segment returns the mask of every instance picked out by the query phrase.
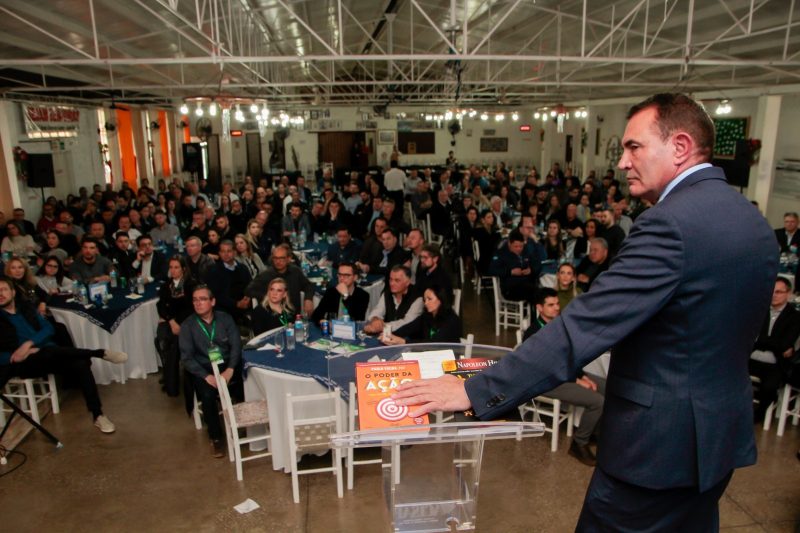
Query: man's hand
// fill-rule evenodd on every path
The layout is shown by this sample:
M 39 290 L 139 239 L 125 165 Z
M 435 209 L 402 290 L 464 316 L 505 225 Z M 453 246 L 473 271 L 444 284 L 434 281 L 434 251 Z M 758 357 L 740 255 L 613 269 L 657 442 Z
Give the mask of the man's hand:
M 237 308 L 242 309 L 248 309 L 250 306 L 250 298 L 246 296 L 244 296 L 241 300 L 237 301 L 236 306 Z
M 35 346 L 32 341 L 28 340 L 21 344 L 11 355 L 10 359 L 12 363 L 19 363 L 23 361 L 30 355 L 39 351 Z
M 336 289 L 339 294 L 343 296 L 347 296 L 349 291 L 346 284 L 341 282 L 336 285 Z
M 587 376 L 577 379 L 576 382 L 580 386 L 595 392 L 597 391 L 597 384 Z
M 308 300 L 308 299 L 304 301 L 304 312 L 307 317 L 311 317 L 312 313 L 313 315 L 314 307 L 313 300 Z
M 379 340 L 384 344 L 389 345 L 398 345 L 407 344 L 404 338 L 399 336 L 391 334 L 387 336 L 382 334 L 379 336 Z
M 589 282 L 589 278 L 588 275 L 584 274 L 579 274 L 576 279 L 577 279 L 578 282 L 583 283 L 587 283 Z
M 170 328 L 174 336 L 175 334 L 176 336 L 180 334 L 180 324 L 179 324 L 173 319 L 172 318 L 169 322 Z
M 792 347 L 790 347 L 781 355 L 785 358 L 790 358 L 792 357 L 794 353 L 794 348 Z
M 511 268 L 511 275 L 514 276 L 522 276 L 523 274 L 523 269 L 519 268 L 521 267 Z
M 211 386 L 216 389 L 217 387 L 217 382 L 214 375 L 210 374 L 206 376 L 205 381 Z
M 372 318 L 364 327 L 364 331 L 369 334 L 374 334 L 382 332 L 384 325 L 384 321 L 378 318 Z
M 521 272 L 523 276 L 529 276 L 531 273 L 531 269 L 529 268 L 524 268 L 526 269 L 522 269 Z
M 369 273 L 370 267 L 366 264 L 359 261 L 355 262 L 359 270 L 365 273 Z
M 220 375 L 223 380 L 224 378 L 225 384 L 230 383 L 230 381 L 233 375 L 233 369 L 231 368 L 227 368 L 227 369 L 223 371 Z
M 451 375 L 445 375 L 437 378 L 413 381 L 400 385 L 392 396 L 398 405 L 417 406 L 408 415 L 413 418 L 435 411 L 464 411 L 472 406 L 466 393 L 463 380 Z

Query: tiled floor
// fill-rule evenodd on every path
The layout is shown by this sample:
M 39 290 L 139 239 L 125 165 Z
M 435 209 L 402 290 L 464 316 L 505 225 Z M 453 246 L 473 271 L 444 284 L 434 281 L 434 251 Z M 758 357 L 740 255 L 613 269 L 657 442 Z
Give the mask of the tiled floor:
M 371 532 L 385 531 L 380 467 L 373 465 L 357 468 L 354 490 L 337 500 L 334 478 L 328 474 L 301 477 L 301 504 L 292 503 L 290 476 L 272 470 L 269 459 L 244 464 L 244 482 L 236 482 L 233 465 L 225 459 L 211 459 L 205 431 L 196 431 L 180 400 L 168 398 L 160 392 L 157 377 L 100 387 L 106 413 L 118 425 L 116 435 L 102 435 L 93 427 L 79 394 L 71 393 L 63 401 L 61 415 L 49 415 L 44 424 L 66 444 L 57 452 L 40 434 L 31 434 L 18 449 L 27 455 L 27 462 L 14 472 L 0 479 L 0 531 L 190 531 Z M 558 453 L 549 451 L 549 438 L 487 443 L 481 481 L 478 532 L 572 532 L 592 470 L 566 455 L 568 440 L 563 436 Z M 721 503 L 721 523 L 724 531 L 749 532 L 753 531 L 793 532 L 800 526 L 800 462 L 794 456 L 800 446 L 800 428 L 790 426 L 783 437 L 756 429 L 760 463 L 736 473 Z M 479 301 L 472 291 L 465 292 L 463 306 L 468 315 L 465 332 L 475 332 L 477 342 L 511 344 L 514 334 L 505 332 L 498 341 L 494 336 L 491 305 L 485 293 Z M 262 507 L 247 515 L 238 515 L 232 507 L 249 497 Z M 405 453 L 418 457 L 419 468 L 425 468 L 425 451 L 416 446 Z M 9 469 L 0 465 L 0 475 Z M 20 461 L 13 457 L 9 467 Z

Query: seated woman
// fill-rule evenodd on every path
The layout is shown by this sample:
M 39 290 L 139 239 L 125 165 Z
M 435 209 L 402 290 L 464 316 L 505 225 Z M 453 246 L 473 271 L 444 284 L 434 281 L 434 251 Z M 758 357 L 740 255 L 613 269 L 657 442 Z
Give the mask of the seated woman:
M 600 236 L 600 225 L 597 219 L 591 218 L 586 221 L 584 228 L 584 236 L 577 239 L 574 249 L 574 256 L 577 260 L 588 254 L 589 244 L 592 239 Z
M 252 314 L 252 326 L 254 335 L 258 335 L 264 332 L 280 327 L 285 327 L 294 322 L 294 309 L 289 300 L 287 285 L 285 279 L 277 277 L 273 279 L 268 286 L 266 295 L 260 304 L 254 310 Z
M 23 300 L 38 311 L 43 317 L 46 313 L 46 301 L 49 294 L 40 288 L 37 284 L 36 278 L 25 260 L 18 257 L 14 257 L 5 263 L 4 274 L 13 281 L 17 300 Z
M 258 254 L 254 253 L 252 245 L 243 234 L 237 234 L 234 239 L 236 254 L 236 262 L 240 263 L 245 266 L 250 274 L 251 279 L 256 277 L 260 273 L 267 269 L 266 267 Z
M 561 234 L 561 224 L 557 219 L 551 218 L 547 225 L 546 237 L 544 242 L 547 258 L 549 260 L 559 260 L 565 256 L 565 249 Z
M 159 288 L 159 299 L 157 303 L 157 309 L 159 320 L 156 336 L 156 345 L 163 362 L 163 390 L 170 396 L 178 396 L 180 388 L 180 356 L 178 348 L 178 336 L 180 332 L 180 325 L 193 311 L 191 296 L 193 289 L 196 284 L 191 275 L 184 257 L 176 255 L 170 258 L 168 266 L 168 280 Z
M 24 228 L 23 224 L 15 220 L 11 220 L 6 223 L 6 237 L 2 239 L 2 243 L 0 243 L 0 250 L 4 253 L 9 252 L 13 255 L 21 257 L 26 257 L 34 253 L 39 248 L 34 241 L 32 236 L 26 234 Z
M 53 256 L 57 257 L 62 264 L 68 266 L 72 262 L 72 258 L 68 254 L 61 246 L 60 234 L 56 230 L 51 230 L 46 233 L 46 243 L 39 252 L 39 258 L 37 259 L 37 263 L 40 267 L 44 264 L 44 259 Z
M 577 284 L 574 266 L 569 263 L 565 263 L 559 266 L 556 278 L 556 288 L 558 296 L 560 309 L 563 311 L 566 306 L 577 296 L 584 292 Z
M 487 275 L 492 258 L 496 252 L 501 240 L 501 237 L 495 226 L 494 214 L 490 210 L 486 210 L 481 213 L 479 221 L 473 233 L 473 239 L 478 243 L 479 257 L 477 263 L 477 270 L 480 275 Z
M 412 343 L 426 343 L 430 342 L 453 343 L 459 343 L 461 338 L 462 326 L 460 318 L 453 310 L 448 291 L 444 288 L 439 286 L 426 289 L 423 296 L 423 300 L 425 311 L 418 317 L 411 322 L 399 328 L 387 338 L 382 333 L 379 338 L 384 344 L 393 345 Z
M 45 259 L 43 264 L 39 270 L 36 279 L 38 288 L 50 295 L 60 293 L 70 292 L 72 288 L 72 280 L 67 277 L 63 265 L 58 256 L 52 255 Z

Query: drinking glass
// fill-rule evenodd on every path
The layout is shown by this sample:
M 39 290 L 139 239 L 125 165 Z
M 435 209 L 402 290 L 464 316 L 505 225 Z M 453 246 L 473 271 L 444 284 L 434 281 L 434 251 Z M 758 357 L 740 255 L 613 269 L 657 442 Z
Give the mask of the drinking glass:
M 273 338 L 273 343 L 276 347 L 277 354 L 276 355 L 277 358 L 283 358 L 285 354 L 283 352 L 285 346 L 284 333 L 281 329 Z
M 365 340 L 368 335 L 367 334 L 364 329 L 364 326 L 367 324 L 364 322 L 357 322 L 356 327 L 357 325 L 357 336 L 360 341 L 359 346 L 366 346 Z

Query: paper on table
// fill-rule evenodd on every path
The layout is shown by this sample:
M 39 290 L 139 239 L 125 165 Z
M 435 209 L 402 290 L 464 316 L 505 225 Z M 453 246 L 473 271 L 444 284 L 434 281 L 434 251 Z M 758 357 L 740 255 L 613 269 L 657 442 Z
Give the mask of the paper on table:
M 133 293 L 131 293 L 126 295 L 126 298 L 130 299 L 135 300 L 143 298 L 143 296 L 139 294 Z
M 265 350 L 277 350 L 277 348 L 274 344 L 268 343 L 257 348 L 258 351 Z
M 260 505 L 253 500 L 249 498 L 248 499 L 239 504 L 233 507 L 235 510 L 241 514 L 245 514 L 260 508 Z
M 364 348 L 362 346 L 345 343 L 342 343 L 332 350 L 333 353 L 340 354 L 345 354 L 352 353 L 360 351 Z
M 309 348 L 322 351 L 326 351 L 333 348 L 340 343 L 323 338 L 317 340 L 306 345 L 309 347 Z
M 452 349 L 446 350 L 435 350 L 420 352 L 411 352 L 403 353 L 401 357 L 405 361 L 410 361 L 415 360 L 419 362 L 420 372 L 422 379 L 430 379 L 442 376 L 444 373 L 442 367 L 442 361 L 455 360 L 455 355 Z

